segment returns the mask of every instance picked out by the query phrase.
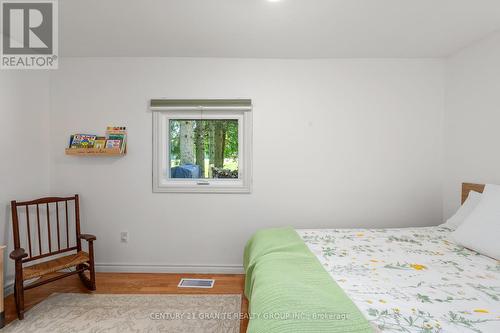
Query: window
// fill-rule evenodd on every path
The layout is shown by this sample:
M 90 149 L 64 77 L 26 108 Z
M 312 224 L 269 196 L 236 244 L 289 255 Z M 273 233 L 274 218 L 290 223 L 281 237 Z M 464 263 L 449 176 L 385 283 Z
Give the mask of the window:
M 231 193 L 249 193 L 251 184 L 251 100 L 151 100 L 151 107 L 153 114 L 154 143 L 153 162 L 153 192 L 200 192 Z

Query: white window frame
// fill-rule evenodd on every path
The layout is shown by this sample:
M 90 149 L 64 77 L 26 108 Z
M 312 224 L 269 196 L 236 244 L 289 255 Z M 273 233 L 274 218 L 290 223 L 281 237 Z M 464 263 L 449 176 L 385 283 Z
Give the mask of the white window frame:
M 181 193 L 251 193 L 252 173 L 252 112 L 247 112 L 239 110 L 234 110 L 220 109 L 222 110 L 198 111 L 153 111 L 153 192 L 162 193 L 168 192 Z M 238 119 L 238 171 L 239 175 L 238 179 L 176 179 L 170 178 L 170 161 L 169 156 L 170 148 L 169 129 L 170 131 L 169 121 L 178 119 L 201 119 L 205 120 L 214 119 Z

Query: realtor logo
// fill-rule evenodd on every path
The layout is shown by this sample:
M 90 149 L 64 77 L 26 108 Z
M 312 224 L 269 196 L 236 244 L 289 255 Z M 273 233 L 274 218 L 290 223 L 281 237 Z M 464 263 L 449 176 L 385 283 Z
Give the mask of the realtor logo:
M 2 35 L 1 46 L 2 47 L 0 68 L 5 69 L 56 69 L 58 65 L 57 0 L 33 0 L 29 1 L 1 0 Z

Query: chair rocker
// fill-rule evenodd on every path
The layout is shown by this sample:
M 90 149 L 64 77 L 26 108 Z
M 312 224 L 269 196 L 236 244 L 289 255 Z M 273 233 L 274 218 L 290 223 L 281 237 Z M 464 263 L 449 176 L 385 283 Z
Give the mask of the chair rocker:
M 96 290 L 93 243 L 97 238 L 91 234 L 80 234 L 79 197 L 76 195 L 71 197 L 50 197 L 22 202 L 12 201 L 11 205 L 13 226 L 14 248 L 9 257 L 15 261 L 15 280 L 14 293 L 17 315 L 21 321 L 24 317 L 24 291 L 67 277 L 77 273 L 85 287 L 91 291 Z M 88 252 L 83 252 L 81 239 L 88 243 Z M 25 231 L 23 239 L 23 246 L 21 246 L 21 234 L 20 230 Z M 25 285 L 26 280 L 38 279 L 32 283 Z M 74 223 L 70 223 L 70 217 L 74 217 Z M 40 210 L 46 217 L 41 217 Z M 84 273 L 89 270 L 89 277 Z

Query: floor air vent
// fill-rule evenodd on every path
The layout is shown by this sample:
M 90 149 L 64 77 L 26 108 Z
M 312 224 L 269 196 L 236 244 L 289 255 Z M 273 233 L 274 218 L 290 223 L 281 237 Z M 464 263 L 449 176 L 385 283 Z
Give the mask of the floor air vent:
M 179 284 L 178 283 L 178 288 L 213 288 L 215 281 L 214 279 L 192 279 L 182 278 Z

